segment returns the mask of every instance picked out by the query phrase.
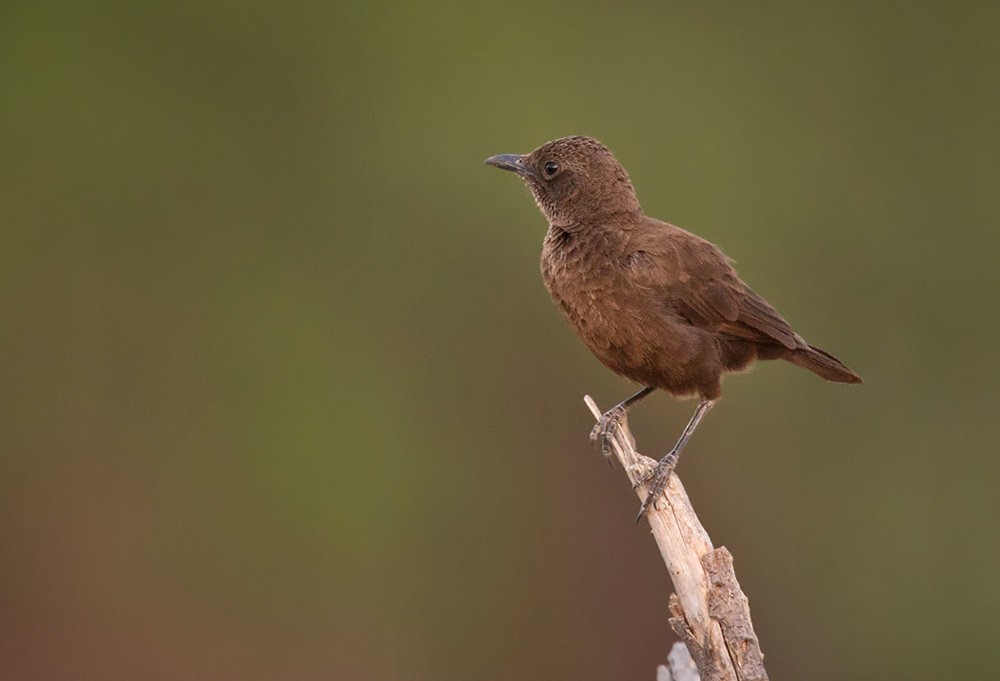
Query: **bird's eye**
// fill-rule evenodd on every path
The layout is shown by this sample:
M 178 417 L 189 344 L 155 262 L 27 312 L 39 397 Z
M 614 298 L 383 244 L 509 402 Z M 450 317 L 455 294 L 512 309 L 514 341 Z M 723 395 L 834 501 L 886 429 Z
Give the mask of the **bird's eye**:
M 552 161 L 548 161 L 543 166 L 546 177 L 553 177 L 559 170 L 559 166 L 556 162 Z

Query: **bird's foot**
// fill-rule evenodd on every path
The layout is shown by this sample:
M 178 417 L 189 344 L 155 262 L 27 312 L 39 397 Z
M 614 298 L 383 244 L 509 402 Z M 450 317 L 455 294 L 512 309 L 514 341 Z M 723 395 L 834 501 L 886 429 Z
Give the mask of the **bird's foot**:
M 655 501 L 662 493 L 676 465 L 678 458 L 678 452 L 675 448 L 666 455 L 643 477 L 633 484 L 633 490 L 649 482 L 649 490 L 645 499 L 642 503 L 636 518 L 636 522 L 640 521 L 650 507 L 655 507 Z
M 590 440 L 592 445 L 596 445 L 600 441 L 603 455 L 610 459 L 613 455 L 611 444 L 612 437 L 615 430 L 620 424 L 625 415 L 625 409 L 619 406 L 609 410 L 602 415 L 590 433 Z

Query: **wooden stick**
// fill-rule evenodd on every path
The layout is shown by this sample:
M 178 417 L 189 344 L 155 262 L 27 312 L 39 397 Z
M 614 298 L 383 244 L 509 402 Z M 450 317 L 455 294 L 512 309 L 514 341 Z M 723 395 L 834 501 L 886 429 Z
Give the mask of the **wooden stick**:
M 687 648 L 701 681 L 767 681 L 763 658 L 750 617 L 748 602 L 735 577 L 731 554 L 723 546 L 716 550 L 694 511 L 679 478 L 672 473 L 661 497 L 652 504 L 646 515 L 676 591 L 669 598 L 670 624 Z M 610 446 L 642 501 L 648 493 L 648 484 L 641 481 L 657 462 L 638 453 L 625 417 L 611 435 Z M 664 678 L 693 679 L 679 664 L 678 676 L 668 667 Z M 589 395 L 584 400 L 597 420 L 603 413 Z
M 697 668 L 685 644 L 681 642 L 675 642 L 668 656 L 668 665 L 659 665 L 657 669 L 657 681 L 699 681 L 699 676 Z

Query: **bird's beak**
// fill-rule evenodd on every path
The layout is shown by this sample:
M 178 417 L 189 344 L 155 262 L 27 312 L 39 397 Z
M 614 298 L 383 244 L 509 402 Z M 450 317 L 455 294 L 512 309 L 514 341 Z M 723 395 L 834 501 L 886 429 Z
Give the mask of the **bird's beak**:
M 486 164 L 505 170 L 513 172 L 523 177 L 532 177 L 532 172 L 524 162 L 524 156 L 513 154 L 499 154 L 491 157 L 485 160 Z

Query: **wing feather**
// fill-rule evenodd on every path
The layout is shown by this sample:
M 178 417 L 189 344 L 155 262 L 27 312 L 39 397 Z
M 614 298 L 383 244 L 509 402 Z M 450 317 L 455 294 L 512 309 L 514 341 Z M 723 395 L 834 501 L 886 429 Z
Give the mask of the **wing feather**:
M 722 333 L 750 341 L 778 343 L 790 349 L 805 346 L 803 342 L 779 313 L 740 279 L 729 258 L 710 242 L 674 226 L 662 223 L 662 228 L 643 230 L 645 237 L 639 247 L 650 256 L 644 259 L 649 283 L 675 312 L 694 326 L 716 333 Z

